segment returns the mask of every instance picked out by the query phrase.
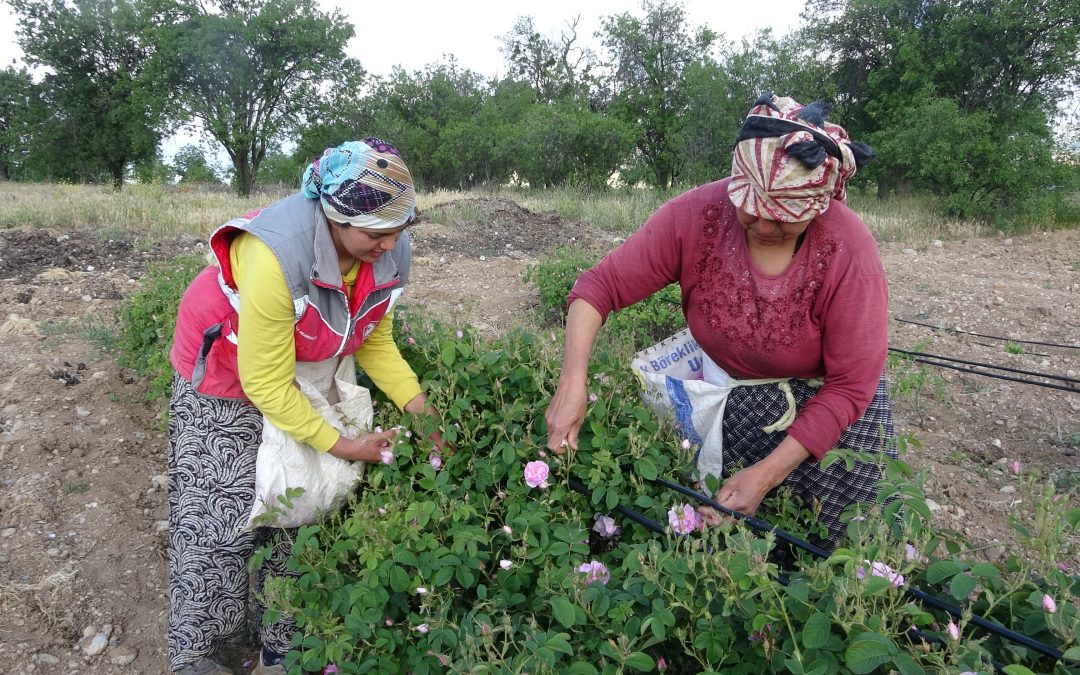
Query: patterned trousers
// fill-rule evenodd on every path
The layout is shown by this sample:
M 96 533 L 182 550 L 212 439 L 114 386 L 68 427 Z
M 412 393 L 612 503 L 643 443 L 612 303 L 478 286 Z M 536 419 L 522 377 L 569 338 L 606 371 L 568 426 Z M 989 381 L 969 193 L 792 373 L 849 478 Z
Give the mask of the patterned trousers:
M 281 530 L 242 531 L 254 504 L 256 457 L 262 434 L 262 416 L 256 407 L 244 402 L 211 398 L 198 394 L 188 382 L 175 373 L 169 411 L 169 543 L 170 601 L 168 647 L 170 666 L 174 671 L 202 657 L 213 656 L 223 642 L 243 635 L 248 617 L 249 578 L 246 564 L 256 548 L 269 542 L 272 535 L 285 532 L 257 576 L 258 590 L 267 576 L 288 576 L 285 566 L 290 550 L 291 533 Z M 285 618 L 280 623 L 260 627 L 262 643 L 270 651 L 286 654 L 296 625 Z M 255 613 L 261 620 L 262 607 L 256 602 Z
M 879 455 L 883 453 L 894 459 L 898 456 L 892 443 L 894 429 L 886 381 L 883 374 L 874 397 L 862 417 L 845 430 L 834 447 L 856 451 L 866 456 L 866 461 L 857 461 L 849 472 L 843 461 L 834 462 L 824 471 L 816 461 L 802 462 L 781 485 L 791 489 L 792 495 L 807 505 L 817 502 L 821 504 L 820 521 L 828 530 L 827 538 L 811 537 L 811 542 L 831 552 L 846 535 L 847 522 L 841 518 L 842 512 L 853 503 L 874 503 L 879 491 L 874 485 L 880 478 Z M 786 397 L 776 384 L 735 387 L 729 396 L 723 422 L 724 462 L 723 475 L 725 479 L 739 469 L 756 463 L 773 451 L 786 436 L 784 432 L 764 433 L 761 428 L 775 422 L 787 408 Z M 792 379 L 790 383 L 798 412 L 818 390 L 803 380 Z

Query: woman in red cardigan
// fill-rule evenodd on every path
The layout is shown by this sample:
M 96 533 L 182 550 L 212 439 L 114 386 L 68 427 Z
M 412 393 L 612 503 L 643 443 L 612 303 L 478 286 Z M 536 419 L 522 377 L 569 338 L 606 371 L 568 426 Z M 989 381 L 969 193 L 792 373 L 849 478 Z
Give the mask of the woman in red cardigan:
M 564 361 L 558 387 L 547 411 L 548 447 L 558 453 L 565 443 L 574 448 L 585 413 L 587 364 L 595 337 L 609 312 L 634 304 L 672 283 L 679 283 L 687 326 L 708 357 L 735 380 L 787 378 L 792 397 L 777 383 L 733 388 L 722 420 L 724 484 L 714 498 L 723 506 L 752 515 L 769 492 L 783 484 L 806 503 L 819 502 L 828 537 L 818 542 L 832 549 L 846 531 L 840 513 L 852 502 L 874 501 L 879 473 L 875 453 L 896 454 L 888 443 L 893 433 L 890 405 L 883 375 L 887 349 L 887 284 L 874 239 L 864 223 L 843 203 L 845 182 L 872 153 L 868 146 L 850 141 L 843 128 L 825 121 L 826 107 L 821 102 L 805 106 L 768 93 L 757 100 L 738 136 L 731 177 L 693 189 L 662 206 L 636 234 L 578 279 L 570 295 Z M 823 471 L 817 462 L 829 449 L 849 448 L 869 455 L 849 472 L 841 461 Z M 778 430 L 766 431 L 793 406 L 795 419 Z

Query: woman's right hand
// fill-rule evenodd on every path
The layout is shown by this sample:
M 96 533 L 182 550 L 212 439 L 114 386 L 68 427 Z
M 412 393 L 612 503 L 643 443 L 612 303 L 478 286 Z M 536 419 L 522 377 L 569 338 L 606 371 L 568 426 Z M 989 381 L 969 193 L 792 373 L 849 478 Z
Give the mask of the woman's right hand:
M 382 452 L 392 452 L 392 440 L 397 434 L 397 429 L 391 429 L 386 431 L 369 433 L 354 439 L 341 435 L 338 440 L 329 450 L 330 454 L 341 459 L 351 461 L 382 462 Z
M 545 414 L 548 429 L 547 448 L 558 454 L 564 452 L 567 445 L 576 450 L 578 446 L 578 433 L 584 421 L 586 410 L 587 391 L 584 382 L 576 383 L 560 382 Z

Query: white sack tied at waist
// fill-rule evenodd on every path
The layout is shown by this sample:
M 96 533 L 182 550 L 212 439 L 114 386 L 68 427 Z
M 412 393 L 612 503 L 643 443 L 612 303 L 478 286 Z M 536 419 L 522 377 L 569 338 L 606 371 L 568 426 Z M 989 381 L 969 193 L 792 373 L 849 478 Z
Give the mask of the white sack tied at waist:
M 787 400 L 787 408 L 780 418 L 762 429 L 766 434 L 785 430 L 795 421 L 796 405 L 789 378 L 773 378 L 738 380 L 731 377 L 705 354 L 687 328 L 659 343 L 636 354 L 630 364 L 641 381 L 645 403 L 660 417 L 671 419 L 686 439 L 699 447 L 697 467 L 700 476 L 711 475 L 720 477 L 723 464 L 723 418 L 728 396 L 735 387 L 777 384 Z M 812 386 L 820 386 L 823 380 L 816 378 L 806 381 Z
M 263 443 L 259 446 L 256 468 L 256 499 L 245 529 L 261 526 L 289 528 L 317 522 L 324 514 L 338 510 L 363 475 L 365 463 L 347 461 L 297 442 L 288 434 L 275 426 L 263 416 Z M 356 384 L 355 363 L 350 355 L 319 362 L 297 362 L 295 384 L 311 402 L 314 409 L 334 428 L 346 436 L 353 437 L 370 432 L 373 420 L 373 410 L 369 390 Z M 292 508 L 286 509 L 279 499 L 290 488 L 303 488 L 303 494 L 292 500 Z

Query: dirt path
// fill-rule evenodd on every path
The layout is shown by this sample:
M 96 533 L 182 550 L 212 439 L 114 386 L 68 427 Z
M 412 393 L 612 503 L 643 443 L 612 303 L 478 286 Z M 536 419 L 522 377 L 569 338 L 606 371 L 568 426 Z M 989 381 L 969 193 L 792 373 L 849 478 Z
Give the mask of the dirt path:
M 0 230 L 0 662 L 2 671 L 17 673 L 164 673 L 167 595 L 164 546 L 166 456 L 162 421 L 143 400 L 144 389 L 92 338 L 109 325 L 118 302 L 137 288 L 148 261 L 203 249 L 190 237 L 142 250 L 126 241 L 102 241 L 89 232 L 50 233 L 37 230 Z M 1007 464 L 1018 459 L 1026 468 L 1055 473 L 1062 485 L 1080 485 L 1080 399 L 1078 395 L 933 369 L 925 375 L 901 375 L 909 391 L 895 402 L 901 430 L 913 432 L 923 443 L 908 459 L 929 473 L 929 490 L 943 526 L 959 529 L 996 559 L 1005 553 L 1012 538 L 1004 516 L 1019 507 Z M 891 315 L 975 332 L 1065 344 L 1080 342 L 1080 230 L 1020 237 L 948 242 L 917 251 L 900 244 L 884 244 L 882 254 L 892 287 Z M 612 238 L 549 214 L 532 214 L 500 200 L 477 200 L 475 223 L 423 223 L 417 227 L 409 303 L 451 313 L 493 334 L 535 313 L 536 295 L 520 277 L 529 262 L 561 242 L 605 249 L 613 246 Z M 1080 350 L 1028 346 L 1023 354 L 1008 353 L 1000 341 L 950 334 L 893 321 L 891 345 L 1077 378 Z

